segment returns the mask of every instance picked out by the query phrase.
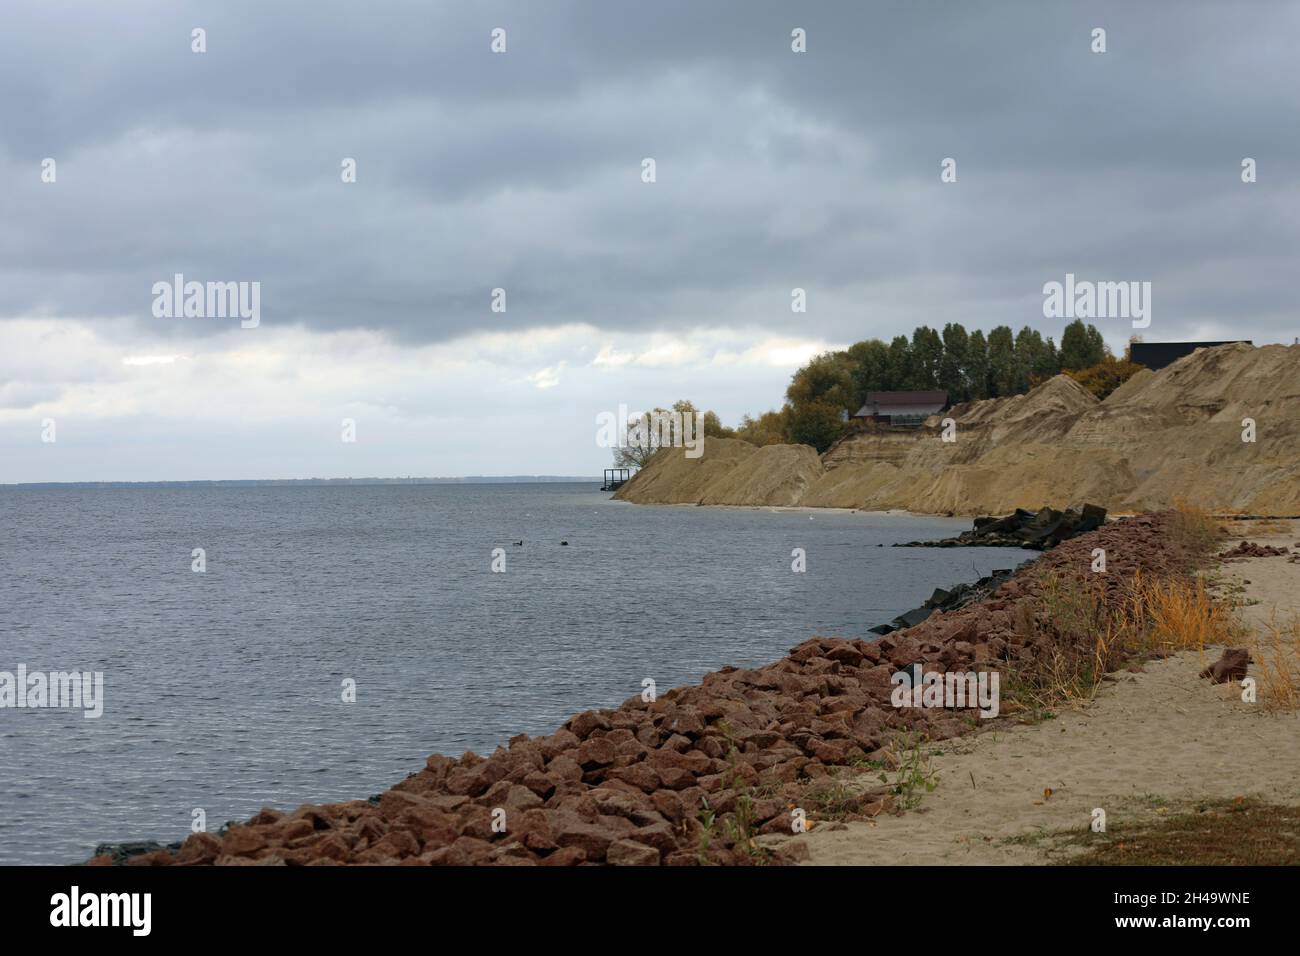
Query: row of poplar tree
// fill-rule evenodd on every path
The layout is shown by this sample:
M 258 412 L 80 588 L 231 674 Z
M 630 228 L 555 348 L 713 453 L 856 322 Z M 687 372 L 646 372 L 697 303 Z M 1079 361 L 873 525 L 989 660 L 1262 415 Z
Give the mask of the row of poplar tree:
M 922 325 L 910 336 L 898 335 L 887 344 L 878 338 L 861 341 L 842 351 L 821 353 L 794 374 L 782 409 L 756 418 L 746 417 L 732 434 L 763 445 L 776 441 L 806 443 L 823 450 L 843 431 L 844 413 L 853 414 L 864 404 L 869 391 L 946 391 L 951 405 L 970 400 L 1021 394 L 1056 374 L 1090 369 L 1112 359 L 1097 328 L 1076 319 L 1064 328 L 1060 344 L 1027 326 L 1015 334 L 1009 326 L 998 326 L 986 334 L 981 329 L 970 333 L 959 323 L 948 323 L 941 331 Z

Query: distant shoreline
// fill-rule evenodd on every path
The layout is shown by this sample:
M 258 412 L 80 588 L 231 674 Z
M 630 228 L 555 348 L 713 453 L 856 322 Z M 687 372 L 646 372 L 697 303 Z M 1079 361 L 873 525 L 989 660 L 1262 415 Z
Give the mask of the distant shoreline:
M 594 476 L 511 475 L 502 476 L 379 478 L 241 479 L 147 481 L 97 481 L 0 483 L 0 489 L 66 488 L 72 489 L 110 488 L 225 487 L 343 486 L 488 484 L 587 483 L 601 483 L 601 478 Z

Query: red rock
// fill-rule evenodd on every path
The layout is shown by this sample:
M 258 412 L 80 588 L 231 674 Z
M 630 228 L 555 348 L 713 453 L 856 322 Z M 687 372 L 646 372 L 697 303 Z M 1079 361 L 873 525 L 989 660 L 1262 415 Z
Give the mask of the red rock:
M 665 854 L 677 849 L 678 839 L 671 826 L 661 818 L 659 821 L 645 824 L 633 831 L 626 839 L 646 844 Z
M 651 804 L 647 798 L 640 794 L 634 795 L 624 791 L 600 787 L 591 791 L 590 797 L 597 805 L 598 815 L 607 816 L 619 816 L 629 818 L 641 809 Z
M 507 774 L 507 767 L 503 761 L 489 760 L 470 767 L 458 767 L 449 771 L 446 786 L 452 794 L 460 794 L 472 797 L 481 795 Z
M 228 830 L 221 842 L 221 853 L 232 856 L 250 856 L 268 845 L 267 841 L 260 831 L 245 825 L 235 825 Z
M 661 730 L 690 738 L 694 738 L 703 734 L 705 727 L 705 721 L 695 707 L 685 706 L 676 708 L 667 714 L 661 726 Z
M 577 753 L 577 761 L 583 768 L 590 769 L 594 767 L 606 766 L 614 763 L 617 756 L 616 745 L 606 737 L 588 737 L 579 747 Z
M 617 866 L 657 866 L 660 862 L 660 852 L 652 847 L 627 839 L 614 841 L 610 844 L 606 852 L 606 859 L 609 864 Z
M 547 766 L 546 771 L 549 776 L 557 781 L 572 780 L 581 780 L 583 771 L 577 761 L 567 755 L 560 755 L 550 761 Z
M 573 733 L 566 729 L 562 729 L 553 734 L 536 741 L 543 756 L 548 761 L 565 752 L 576 748 L 580 742 L 579 738 Z
M 607 828 L 599 824 L 587 822 L 576 816 L 561 816 L 551 820 L 553 838 L 559 847 L 577 847 L 584 850 L 586 861 L 604 861 L 606 850 L 615 837 Z
M 522 780 L 522 784 L 543 800 L 550 796 L 556 785 L 556 781 L 541 771 L 533 771 Z
M 427 855 L 430 865 L 466 866 L 486 863 L 491 859 L 492 845 L 485 841 L 469 837 L 461 837 L 449 846 L 438 848 Z
M 279 821 L 285 816 L 283 812 L 270 808 L 264 807 L 248 821 L 248 825 L 257 826 L 266 825 L 275 823 Z
M 646 763 L 642 762 L 613 771 L 612 775 L 615 779 L 627 782 L 641 791 L 648 793 L 654 792 L 663 786 L 663 782 L 659 773 Z
M 376 843 L 367 849 L 392 858 L 397 859 L 418 854 L 422 848 L 419 841 L 407 831 L 403 830 L 391 831 Z
M 922 649 L 919 643 L 915 639 L 908 637 L 898 638 L 898 644 L 887 654 L 890 661 L 896 668 L 907 667 L 921 660 Z
M 594 711 L 586 711 L 572 717 L 566 726 L 578 739 L 585 739 L 597 730 L 608 730 L 613 727 L 608 717 Z
M 712 770 L 714 761 L 704 754 L 694 750 L 682 753 L 671 750 L 660 749 L 649 753 L 645 761 L 661 773 L 665 770 L 671 768 L 687 770 L 694 774 L 706 773 Z
M 339 862 L 345 862 L 351 857 L 351 850 L 347 843 L 337 834 L 331 833 L 315 840 L 312 845 L 313 862 L 324 860 L 331 860 Z
M 697 779 L 695 775 L 688 770 L 675 767 L 661 767 L 656 770 L 662 780 L 663 786 L 670 790 L 682 790 L 695 784 Z
M 828 651 L 826 655 L 827 659 L 837 661 L 850 667 L 858 667 L 864 661 L 864 655 L 855 647 L 849 644 L 841 644 Z
M 161 866 L 174 865 L 178 862 L 176 857 L 168 850 L 160 850 L 134 856 L 126 860 L 126 866 Z
M 177 854 L 177 861 L 181 863 L 212 863 L 221 852 L 221 841 L 211 834 L 204 832 L 192 834 L 185 840 Z
M 685 810 L 681 796 L 670 790 L 658 790 L 650 795 L 655 809 L 672 822 L 678 822 L 685 816 Z
M 545 857 L 540 864 L 544 866 L 573 866 L 586 862 L 586 853 L 580 846 L 567 846 L 559 849 Z

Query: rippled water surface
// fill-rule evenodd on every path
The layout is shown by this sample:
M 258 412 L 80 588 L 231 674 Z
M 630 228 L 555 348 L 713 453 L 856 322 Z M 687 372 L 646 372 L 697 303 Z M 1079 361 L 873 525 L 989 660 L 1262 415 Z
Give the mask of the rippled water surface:
M 887 549 L 876 545 L 956 533 L 968 521 L 895 515 L 636 506 L 616 502 L 587 484 L 0 489 L 0 671 L 103 671 L 105 713 L 93 721 L 74 710 L 0 708 L 0 863 L 54 863 L 83 861 L 98 841 L 183 838 L 195 807 L 205 809 L 210 829 L 270 806 L 367 797 L 422 766 L 428 753 L 489 752 L 515 733 L 547 734 L 579 709 L 620 704 L 652 676 L 661 692 L 724 665 L 753 666 L 772 661 L 810 634 L 865 635 L 866 629 L 922 602 L 934 587 L 973 579 L 1023 559 L 1020 553 L 986 549 Z M 791 573 L 793 548 L 807 550 L 807 574 Z M 491 573 L 492 549 L 506 550 L 506 573 Z M 206 573 L 190 570 L 194 548 L 206 549 Z M 343 679 L 356 680 L 357 702 L 341 701 Z

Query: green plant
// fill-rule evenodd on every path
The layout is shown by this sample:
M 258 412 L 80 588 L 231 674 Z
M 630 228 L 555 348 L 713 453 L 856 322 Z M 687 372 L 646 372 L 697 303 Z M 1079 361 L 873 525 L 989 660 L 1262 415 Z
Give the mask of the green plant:
M 892 791 L 898 799 L 898 809 L 903 810 L 913 809 L 919 805 L 924 794 L 933 792 L 938 784 L 938 771 L 931 768 L 929 755 L 924 748 L 925 739 L 906 735 L 892 742 L 886 750 L 886 757 L 894 772 L 892 784 L 885 772 L 881 774 L 882 782 L 891 784 Z

